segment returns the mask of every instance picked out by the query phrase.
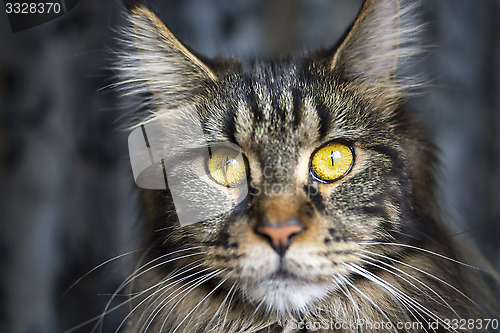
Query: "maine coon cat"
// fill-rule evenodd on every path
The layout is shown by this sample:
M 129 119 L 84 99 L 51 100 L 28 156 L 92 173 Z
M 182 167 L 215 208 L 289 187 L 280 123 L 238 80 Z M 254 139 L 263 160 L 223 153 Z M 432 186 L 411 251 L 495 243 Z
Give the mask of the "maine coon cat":
M 125 332 L 461 332 L 492 331 L 499 322 L 492 321 L 493 297 L 485 281 L 487 273 L 462 263 L 469 262 L 462 245 L 447 237 L 434 187 L 435 147 L 429 135 L 406 105 L 405 93 L 409 85 L 396 76 L 399 61 L 413 51 L 404 46 L 411 31 L 401 23 L 402 10 L 397 0 L 367 0 L 346 37 L 335 48 L 286 59 L 243 62 L 233 59 L 205 60 L 182 45 L 149 8 L 140 2 L 125 1 L 130 14 L 129 51 L 121 57 L 120 70 L 132 91 L 147 94 L 146 115 L 137 126 L 146 134 L 149 124 L 156 124 L 154 147 L 162 159 L 140 177 L 166 180 L 156 190 L 150 182 L 141 190 L 143 246 L 141 265 L 121 287 L 130 293 Z

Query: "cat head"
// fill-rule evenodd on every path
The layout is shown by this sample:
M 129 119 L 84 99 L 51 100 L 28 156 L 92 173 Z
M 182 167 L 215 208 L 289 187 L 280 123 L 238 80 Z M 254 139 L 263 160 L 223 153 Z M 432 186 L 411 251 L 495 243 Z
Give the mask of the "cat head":
M 148 94 L 147 114 L 137 128 L 145 133 L 150 130 L 148 148 L 142 157 L 148 160 L 151 151 L 157 164 L 140 176 L 154 180 L 143 191 L 145 245 L 153 249 L 150 260 L 158 260 L 174 253 L 180 258 L 150 272 L 148 280 L 158 283 L 171 272 L 187 267 L 204 278 L 197 288 L 235 289 L 241 303 L 257 305 L 279 315 L 308 312 L 313 304 L 341 290 L 354 277 L 355 267 L 363 261 L 363 251 L 372 251 L 382 255 L 397 252 L 397 248 L 379 244 L 393 242 L 410 244 L 430 233 L 421 221 L 433 217 L 435 210 L 432 175 L 434 162 L 433 146 L 424 131 L 405 106 L 405 93 L 409 85 L 397 75 L 398 63 L 414 51 L 406 47 L 411 30 L 401 23 L 402 11 L 398 0 L 367 0 L 343 41 L 334 48 L 278 61 L 266 60 L 246 63 L 235 60 L 206 60 L 184 47 L 147 6 L 130 4 L 129 52 L 122 56 L 120 68 L 131 90 Z M 179 276 L 190 282 L 188 271 Z M 159 180 L 160 185 L 155 191 L 153 184 Z

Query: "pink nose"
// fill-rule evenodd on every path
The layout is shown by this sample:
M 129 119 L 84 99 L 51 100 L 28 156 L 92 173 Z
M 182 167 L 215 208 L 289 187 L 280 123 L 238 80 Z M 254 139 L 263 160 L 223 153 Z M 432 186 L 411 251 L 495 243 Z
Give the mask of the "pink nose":
M 261 235 L 267 238 L 270 242 L 275 251 L 282 256 L 286 251 L 290 245 L 294 238 L 296 236 L 304 231 L 305 229 L 301 222 L 297 219 L 290 219 L 283 223 L 272 223 L 268 220 L 264 220 L 259 223 L 256 228 L 256 233 Z

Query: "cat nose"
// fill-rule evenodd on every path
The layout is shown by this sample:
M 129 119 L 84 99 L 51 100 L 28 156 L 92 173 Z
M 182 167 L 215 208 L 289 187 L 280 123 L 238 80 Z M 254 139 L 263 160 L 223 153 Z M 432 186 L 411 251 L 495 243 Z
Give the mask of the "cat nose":
M 294 218 L 288 220 L 283 223 L 273 223 L 266 219 L 262 220 L 257 226 L 255 230 L 257 234 L 259 234 L 265 237 L 270 241 L 271 245 L 277 253 L 282 257 L 295 237 L 306 229 L 298 219 Z

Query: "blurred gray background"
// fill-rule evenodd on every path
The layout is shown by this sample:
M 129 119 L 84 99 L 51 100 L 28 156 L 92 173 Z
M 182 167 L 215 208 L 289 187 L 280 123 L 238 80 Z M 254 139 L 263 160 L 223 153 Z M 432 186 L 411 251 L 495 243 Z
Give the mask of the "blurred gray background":
M 99 314 L 127 271 L 127 256 L 94 271 L 90 270 L 105 261 L 135 248 L 134 232 L 138 229 L 134 187 L 127 155 L 127 133 L 122 131 L 124 112 L 117 92 L 105 87 L 113 82 L 111 50 L 118 48 L 115 30 L 124 23 L 121 4 L 117 1 L 82 0 L 73 10 L 56 20 L 22 32 L 12 33 L 2 3 L 0 10 L 0 332 L 22 333 L 63 332 Z M 500 265 L 500 59 L 500 0 L 422 0 L 416 14 L 425 27 L 422 39 L 429 50 L 410 68 L 413 73 L 425 74 L 430 83 L 411 102 L 423 120 L 428 124 L 441 151 L 442 167 L 438 177 L 442 192 L 442 201 L 456 229 L 450 237 L 467 237 L 473 239 L 482 253 L 499 269 Z M 361 5 L 361 0 L 170 0 L 153 2 L 155 7 L 176 35 L 199 53 L 209 56 L 234 55 L 246 58 L 269 55 L 280 55 L 288 51 L 333 45 L 353 20 Z M 119 310 L 105 319 L 102 332 L 114 332 L 123 314 Z M 92 324 L 76 331 L 91 332 Z

